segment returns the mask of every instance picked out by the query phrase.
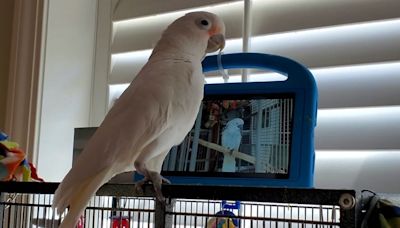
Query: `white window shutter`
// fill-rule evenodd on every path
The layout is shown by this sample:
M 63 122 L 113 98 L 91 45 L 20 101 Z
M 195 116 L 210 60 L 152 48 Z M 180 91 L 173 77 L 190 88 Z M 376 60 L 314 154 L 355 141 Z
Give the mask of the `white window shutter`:
M 317 152 L 316 171 L 316 187 L 351 188 L 359 189 L 368 188 L 376 191 L 395 192 L 400 190 L 400 182 L 386 179 L 395 176 L 400 170 L 400 126 L 400 10 L 400 1 L 392 0 L 323 1 L 319 0 L 253 0 L 251 13 L 252 21 L 252 34 L 250 51 L 280 55 L 291 58 L 309 67 L 316 79 L 319 90 L 319 111 L 315 142 Z M 189 11 L 199 9 L 214 12 L 222 17 L 227 27 L 227 43 L 225 53 L 242 52 L 242 22 L 244 6 L 243 1 L 209 0 L 205 1 L 191 0 L 176 0 L 161 4 L 155 0 L 147 0 L 145 5 L 139 0 L 120 0 L 116 5 L 112 18 L 113 35 L 111 40 L 109 54 L 111 60 L 108 81 L 110 92 L 109 102 L 112 102 L 135 76 L 146 61 L 154 44 L 159 38 L 163 29 L 176 18 Z M 249 79 L 254 81 L 271 74 L 252 74 Z M 210 74 L 207 79 L 209 83 L 219 81 L 215 74 Z M 238 74 L 233 80 L 240 80 Z M 275 79 L 280 80 L 279 76 L 274 75 Z M 230 74 L 238 73 L 233 70 Z

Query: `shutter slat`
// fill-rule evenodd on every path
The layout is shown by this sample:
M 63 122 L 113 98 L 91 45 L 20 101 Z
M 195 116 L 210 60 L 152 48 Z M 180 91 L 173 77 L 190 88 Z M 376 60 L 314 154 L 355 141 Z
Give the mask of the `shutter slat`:
M 186 1 L 178 0 L 170 0 L 166 1 L 154 0 L 146 0 L 145 4 L 143 4 L 143 0 L 120 0 L 114 12 L 113 19 L 115 21 L 128 20 L 134 18 L 146 17 L 146 16 L 163 14 L 177 11 L 182 10 L 186 10 L 191 8 L 208 7 L 218 4 L 230 2 L 233 2 L 233 0 L 184 0 Z
M 390 106 L 388 107 L 379 107 L 359 108 L 318 110 L 317 126 L 315 132 L 315 148 L 318 150 L 369 150 L 392 149 L 400 149 L 400 143 L 399 137 L 400 127 L 400 106 Z
M 316 151 L 315 176 L 315 188 L 340 189 L 354 189 L 359 191 L 366 189 L 376 192 L 395 193 L 399 194 L 400 188 L 400 183 L 398 180 L 398 175 L 400 172 L 400 150 L 370 150 L 365 151 Z
M 142 18 L 126 21 L 117 22 L 113 23 L 114 31 L 114 36 L 111 51 L 114 55 L 116 53 L 133 51 L 147 49 L 152 49 L 166 27 L 176 19 L 190 11 L 178 11 L 180 12 L 159 15 L 150 17 Z M 228 39 L 241 37 L 242 33 L 243 2 L 239 1 L 234 1 L 228 4 L 218 5 L 207 9 L 207 11 L 217 14 L 224 20 L 226 27 L 226 36 Z

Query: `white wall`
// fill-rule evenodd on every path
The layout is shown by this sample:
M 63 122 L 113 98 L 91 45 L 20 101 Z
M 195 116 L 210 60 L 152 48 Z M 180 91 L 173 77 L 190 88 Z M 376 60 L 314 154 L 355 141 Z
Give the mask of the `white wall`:
M 43 81 L 43 96 L 42 100 L 39 135 L 38 165 L 39 173 L 46 181 L 60 181 L 72 165 L 73 140 L 74 128 L 88 125 L 89 118 L 94 56 L 97 0 L 70 0 L 66 1 L 58 0 L 50 0 L 48 7 L 47 30 L 44 53 L 45 57 Z

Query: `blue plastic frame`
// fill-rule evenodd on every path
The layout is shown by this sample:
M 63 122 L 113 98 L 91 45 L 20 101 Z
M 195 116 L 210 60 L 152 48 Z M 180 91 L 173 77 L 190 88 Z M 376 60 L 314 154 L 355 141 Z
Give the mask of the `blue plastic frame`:
M 267 94 L 265 95 L 288 93 L 294 94 L 295 100 L 293 120 L 293 127 L 291 153 L 291 157 L 289 165 L 289 175 L 287 179 L 274 179 L 254 177 L 225 177 L 165 176 L 175 184 L 225 185 L 244 186 L 259 186 L 278 187 L 309 188 L 313 187 L 315 154 L 314 149 L 314 129 L 316 125 L 317 109 L 317 87 L 313 76 L 307 68 L 300 64 L 290 59 L 280 56 L 257 53 L 236 53 L 234 54 L 225 54 L 221 56 L 222 65 L 224 69 L 253 68 L 273 71 L 286 75 L 288 78 L 284 81 L 239 83 L 213 84 L 207 84 L 205 87 L 205 95 L 246 94 Z M 219 69 L 217 60 L 218 56 L 214 55 L 205 58 L 203 62 L 203 72 L 215 71 Z

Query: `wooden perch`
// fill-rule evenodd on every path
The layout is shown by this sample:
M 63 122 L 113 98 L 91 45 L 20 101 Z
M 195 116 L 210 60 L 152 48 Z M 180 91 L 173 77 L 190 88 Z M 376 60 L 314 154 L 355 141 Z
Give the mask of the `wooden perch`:
M 199 140 L 199 144 L 217 151 L 222 153 L 225 155 L 231 155 L 235 157 L 248 162 L 252 164 L 255 164 L 255 159 L 254 157 L 243 153 L 235 150 L 234 149 L 233 153 L 228 149 L 220 145 L 206 141 L 202 139 L 197 139 Z

